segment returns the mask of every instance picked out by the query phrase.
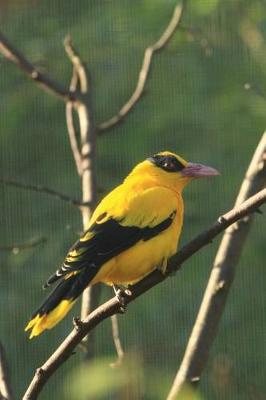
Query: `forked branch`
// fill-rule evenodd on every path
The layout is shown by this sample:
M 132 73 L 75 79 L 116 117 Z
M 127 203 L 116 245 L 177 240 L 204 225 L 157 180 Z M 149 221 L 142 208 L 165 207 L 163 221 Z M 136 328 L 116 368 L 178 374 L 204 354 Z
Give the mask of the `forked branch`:
M 71 92 L 66 88 L 56 81 L 55 81 L 47 75 L 39 71 L 33 64 L 29 62 L 23 54 L 12 45 L 2 32 L 0 32 L 0 51 L 6 59 L 13 63 L 18 67 L 31 79 L 42 86 L 42 87 L 63 100 L 64 101 L 77 101 L 78 97 L 75 93 Z
M 183 13 L 185 5 L 185 0 L 182 3 L 178 4 L 175 8 L 171 19 L 163 33 L 159 39 L 145 50 L 142 66 L 140 70 L 138 79 L 137 84 L 133 93 L 127 101 L 121 108 L 116 115 L 98 125 L 97 130 L 100 134 L 112 128 L 116 125 L 122 122 L 122 121 L 129 113 L 137 103 L 140 99 L 144 92 L 145 87 L 151 70 L 153 55 L 157 52 L 161 51 L 168 43 L 174 34 L 178 27 L 180 23 Z
M 266 188 L 250 198 L 242 204 L 236 207 L 222 216 L 208 229 L 203 232 L 181 249 L 170 261 L 167 273 L 164 276 L 160 271 L 156 270 L 135 285 L 130 288 L 132 293 L 132 296 L 126 296 L 124 300 L 126 305 L 134 300 L 145 292 L 161 282 L 170 274 L 180 269 L 182 263 L 188 259 L 195 253 L 208 244 L 220 233 L 237 221 L 247 216 L 251 213 L 257 210 L 260 206 L 266 202 Z M 49 358 L 36 372 L 22 400 L 35 400 L 46 383 L 55 372 L 71 355 L 76 347 L 86 335 L 105 319 L 120 312 L 121 306 L 116 296 L 99 307 L 90 314 L 82 321 L 72 331 Z

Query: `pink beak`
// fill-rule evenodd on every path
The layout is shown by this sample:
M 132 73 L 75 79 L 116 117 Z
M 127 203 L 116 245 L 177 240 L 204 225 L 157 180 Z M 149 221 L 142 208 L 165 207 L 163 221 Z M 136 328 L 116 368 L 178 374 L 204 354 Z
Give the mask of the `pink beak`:
M 197 163 L 193 163 L 189 162 L 187 166 L 180 171 L 183 176 L 187 177 L 198 178 L 210 176 L 216 176 L 221 174 L 215 169 L 213 168 L 212 167 Z

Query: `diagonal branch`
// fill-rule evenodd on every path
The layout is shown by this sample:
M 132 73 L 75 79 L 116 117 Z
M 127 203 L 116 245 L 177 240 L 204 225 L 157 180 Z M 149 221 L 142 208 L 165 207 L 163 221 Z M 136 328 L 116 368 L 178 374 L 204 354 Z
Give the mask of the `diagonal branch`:
M 153 55 L 163 49 L 168 43 L 174 34 L 176 30 L 180 23 L 184 8 L 186 2 L 184 1 L 175 7 L 172 17 L 169 23 L 160 38 L 155 43 L 148 47 L 145 51 L 141 69 L 139 75 L 136 87 L 133 93 L 126 103 L 121 108 L 116 115 L 98 125 L 97 129 L 98 133 L 102 133 L 112 128 L 116 125 L 122 122 L 123 120 L 129 113 L 137 103 L 140 99 L 144 92 L 145 86 L 149 77 L 150 72 L 152 63 Z
M 59 192 L 47 187 L 42 185 L 38 185 L 28 184 L 9 179 L 0 178 L 0 183 L 10 186 L 16 187 L 21 189 L 34 191 L 37 192 L 44 193 L 57 198 L 58 199 L 69 203 L 75 206 L 82 207 L 90 207 L 90 202 L 83 202 L 69 196 L 63 193 Z
M 38 69 L 25 58 L 25 56 L 12 45 L 2 32 L 0 32 L 0 53 L 2 53 L 4 57 L 17 66 L 31 79 L 42 86 L 42 87 L 63 100 L 64 101 L 71 101 L 75 102 L 80 98 L 77 94 L 70 91 L 62 86 L 56 81 L 53 80 L 47 75 L 38 71 Z
M 182 363 L 177 373 L 175 380 L 166 400 L 175 400 L 187 384 L 197 384 L 206 365 L 208 358 L 210 348 L 217 332 L 218 327 L 231 285 L 234 279 L 235 272 L 252 220 L 252 216 L 250 215 L 244 219 L 229 227 L 225 232 L 223 237 L 214 262 L 213 267 L 200 309 L 189 340 Z M 235 205 L 237 207 L 253 194 L 265 186 L 266 180 L 266 133 L 264 133 L 251 161 L 240 189 Z
M 0 343 L 0 399 L 5 400 L 13 400 L 14 398 L 12 389 L 9 378 L 8 367 L 4 348 L 1 342 Z
M 19 243 L 15 243 L 11 245 L 0 245 L 0 251 L 14 251 L 12 252 L 17 253 L 21 250 L 22 250 L 35 247 L 47 241 L 47 238 L 43 237 L 41 237 L 39 238 L 30 240 L 26 242 L 18 244 Z
M 132 292 L 131 296 L 125 296 L 124 301 L 126 305 L 133 301 L 138 297 L 167 278 L 168 275 L 180 269 L 182 263 L 188 259 L 195 253 L 208 244 L 220 233 L 237 221 L 255 211 L 266 202 L 266 189 L 264 189 L 240 205 L 236 207 L 222 216 L 208 229 L 203 232 L 185 246 L 170 260 L 167 272 L 164 276 L 158 269 L 154 271 L 138 283 L 130 288 Z M 29 386 L 22 400 L 35 400 L 48 380 L 55 372 L 71 355 L 76 347 L 86 335 L 105 319 L 120 312 L 121 306 L 116 296 L 99 307 L 78 324 L 49 358 L 41 367 L 37 369 L 32 381 Z

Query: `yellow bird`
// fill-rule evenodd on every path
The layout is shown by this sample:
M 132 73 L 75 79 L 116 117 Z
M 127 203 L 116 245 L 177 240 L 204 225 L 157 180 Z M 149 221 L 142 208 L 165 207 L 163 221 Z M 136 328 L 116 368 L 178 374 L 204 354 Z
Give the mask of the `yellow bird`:
M 165 272 L 167 265 L 167 260 L 176 252 L 183 221 L 183 205 L 182 192 L 187 183 L 193 179 L 207 176 L 219 175 L 218 171 L 213 168 L 199 164 L 188 162 L 179 156 L 168 151 L 163 151 L 138 164 L 125 179 L 123 183 L 110 192 L 100 203 L 95 210 L 92 216 L 87 229 L 69 251 L 61 267 L 46 282 L 45 287 L 59 280 L 59 283 L 32 317 L 25 330 L 32 329 L 30 338 L 38 335 L 47 329 L 53 328 L 69 311 L 79 296 L 87 286 L 102 282 L 109 285 L 127 285 L 137 282 L 153 270 L 158 268 Z

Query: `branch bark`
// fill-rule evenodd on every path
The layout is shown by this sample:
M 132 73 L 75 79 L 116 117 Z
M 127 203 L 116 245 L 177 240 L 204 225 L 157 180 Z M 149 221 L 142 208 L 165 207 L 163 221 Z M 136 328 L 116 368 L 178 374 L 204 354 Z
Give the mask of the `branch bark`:
M 177 398 L 187 384 L 196 385 L 199 381 L 207 362 L 211 345 L 217 333 L 218 325 L 224 309 L 231 285 L 234 279 L 236 267 L 238 262 L 253 219 L 253 215 L 248 215 L 243 219 L 230 226 L 225 232 L 223 237 L 215 259 L 207 287 L 186 349 L 184 357 L 168 396 L 166 400 L 173 400 Z M 245 176 L 235 203 L 236 208 L 240 206 L 246 199 L 265 186 L 266 180 L 266 133 L 264 133 L 260 142 L 255 152 Z
M 125 295 L 124 301 L 126 305 L 133 301 L 138 297 L 167 278 L 171 274 L 179 269 L 182 263 L 188 259 L 195 253 L 208 244 L 221 232 L 237 221 L 255 211 L 266 202 L 266 189 L 264 189 L 227 213 L 222 216 L 208 229 L 203 232 L 185 246 L 170 260 L 167 272 L 164 276 L 158 269 L 154 271 L 138 283 L 130 288 L 132 293 L 130 297 Z M 22 400 L 35 400 L 48 380 L 55 372 L 71 355 L 76 347 L 86 335 L 96 327 L 101 322 L 112 315 L 119 313 L 121 306 L 116 296 L 99 307 L 78 324 L 49 358 L 41 367 L 37 369 L 32 381 L 29 386 Z
M 79 100 L 79 96 L 75 93 L 73 93 L 66 88 L 65 88 L 60 84 L 52 79 L 47 75 L 42 73 L 32 64 L 27 60 L 25 56 L 12 45 L 2 32 L 0 32 L 0 53 L 2 53 L 4 57 L 21 69 L 28 77 L 37 83 L 41 85 L 41 87 L 50 92 L 64 101 L 71 101 L 75 102 Z
M 4 348 L 1 342 L 0 343 L 0 399 L 3 400 L 14 400 L 14 398 L 12 389 L 9 377 L 8 368 L 5 352 Z
M 10 179 L 8 179 L 0 178 L 0 183 L 10 186 L 16 187 L 21 189 L 34 191 L 37 192 L 44 193 L 57 198 L 58 199 L 69 203 L 75 206 L 82 207 L 88 207 L 90 206 L 90 202 L 83 202 L 78 200 L 63 193 L 59 192 L 55 190 L 42 185 L 36 185 L 25 183 L 20 182 Z
M 84 64 L 73 46 L 70 36 L 67 36 L 64 42 L 65 50 L 73 66 L 73 72 L 70 87 L 70 91 L 77 91 L 78 87 L 81 93 L 87 101 L 81 101 L 74 103 L 69 100 L 66 104 L 66 118 L 69 136 L 74 159 L 75 159 L 78 174 L 81 175 L 82 183 L 83 202 L 91 205 L 86 208 L 81 208 L 83 223 L 83 230 L 87 229 L 88 222 L 90 218 L 92 210 L 95 206 L 97 201 L 96 176 L 96 146 L 95 127 L 92 112 L 91 92 L 89 90 L 89 83 L 86 68 Z M 85 289 L 82 296 L 81 313 L 82 320 L 99 304 L 100 286 L 98 285 L 94 287 Z M 86 336 L 83 341 L 86 346 L 85 358 L 88 360 L 92 358 L 93 354 L 93 336 L 90 337 Z M 78 116 L 79 122 L 80 150 L 77 141 L 77 134 L 74 127 L 73 116 L 75 110 Z
M 118 321 L 117 314 L 115 314 L 111 316 L 112 334 L 114 343 L 117 353 L 117 359 L 115 362 L 111 363 L 111 367 L 117 367 L 121 365 L 123 361 L 125 353 L 124 352 L 120 338 L 119 331 L 119 326 Z
M 127 101 L 121 108 L 116 115 L 98 125 L 97 130 L 100 134 L 112 128 L 123 121 L 124 119 L 130 112 L 138 102 L 143 94 L 147 82 L 150 74 L 152 63 L 153 55 L 157 52 L 161 51 L 168 43 L 174 34 L 180 24 L 184 9 L 185 5 L 185 0 L 182 3 L 178 4 L 175 8 L 171 19 L 163 33 L 159 39 L 155 43 L 150 46 L 146 48 L 136 87 L 132 95 Z

